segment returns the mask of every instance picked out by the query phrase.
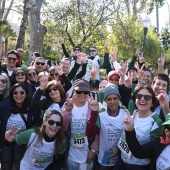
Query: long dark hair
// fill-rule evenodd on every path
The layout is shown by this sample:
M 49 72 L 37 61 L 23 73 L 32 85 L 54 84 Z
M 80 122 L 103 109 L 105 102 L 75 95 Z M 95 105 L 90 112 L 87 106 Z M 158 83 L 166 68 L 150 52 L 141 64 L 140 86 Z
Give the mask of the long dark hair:
M 38 140 L 42 145 L 42 140 L 45 134 L 45 130 L 46 126 L 45 127 L 44 122 L 48 120 L 51 116 L 52 115 L 54 114 L 59 116 L 61 119 L 61 123 L 62 123 L 61 127 L 56 134 L 57 141 L 56 139 L 55 141 L 55 145 L 54 154 L 57 159 L 58 152 L 63 143 L 64 137 L 63 127 L 62 129 L 63 125 L 63 118 L 60 112 L 59 112 L 55 110 L 52 110 L 47 113 L 49 114 L 46 114 L 41 127 L 39 131 L 37 132 L 38 136 Z
M 29 104 L 30 106 L 30 103 L 28 97 L 26 97 L 23 103 L 21 110 L 17 107 L 16 103 L 13 98 L 13 92 L 14 92 L 16 88 L 21 87 L 25 92 L 27 96 L 28 91 L 27 86 L 23 83 L 17 83 L 15 84 L 14 84 L 10 90 L 10 96 L 12 104 L 12 110 L 14 113 L 18 113 L 16 112 L 21 113 L 21 112 L 24 113 L 28 113 L 28 109 L 27 111 Z

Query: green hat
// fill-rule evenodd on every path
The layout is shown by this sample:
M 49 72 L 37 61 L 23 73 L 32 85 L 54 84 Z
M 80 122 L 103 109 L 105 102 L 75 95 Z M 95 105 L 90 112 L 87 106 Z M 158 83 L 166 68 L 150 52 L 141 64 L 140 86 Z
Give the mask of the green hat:
M 163 126 L 166 125 L 170 125 L 170 112 L 166 117 L 166 121 L 162 124 Z

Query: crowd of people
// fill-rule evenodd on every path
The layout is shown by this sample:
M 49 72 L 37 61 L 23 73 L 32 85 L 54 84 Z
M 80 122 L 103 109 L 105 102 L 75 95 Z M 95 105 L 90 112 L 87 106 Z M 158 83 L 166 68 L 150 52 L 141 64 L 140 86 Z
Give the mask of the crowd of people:
M 27 65 L 21 64 L 23 50 L 10 50 L 0 63 L 0 161 L 2 170 L 94 170 L 166 170 L 170 169 L 170 130 L 169 79 L 168 75 L 164 73 L 164 65 L 165 55 L 161 53 L 161 57 L 158 60 L 158 69 L 156 73 L 149 69 L 139 48 L 137 48 L 135 54 L 129 63 L 126 61 L 119 62 L 117 56 L 118 51 L 115 48 L 109 55 L 109 49 L 108 45 L 104 45 L 104 61 L 99 57 L 97 47 L 92 45 L 89 49 L 89 54 L 83 53 L 81 47 L 77 46 L 73 47 L 70 54 L 67 51 L 64 42 L 62 37 L 61 45 L 64 55 L 60 62 L 56 61 L 52 61 L 46 62 L 45 58 L 38 52 L 34 52 L 31 63 Z M 107 70 L 105 78 L 100 76 L 100 68 Z M 2 53 L 2 49 L 0 44 L 0 56 Z

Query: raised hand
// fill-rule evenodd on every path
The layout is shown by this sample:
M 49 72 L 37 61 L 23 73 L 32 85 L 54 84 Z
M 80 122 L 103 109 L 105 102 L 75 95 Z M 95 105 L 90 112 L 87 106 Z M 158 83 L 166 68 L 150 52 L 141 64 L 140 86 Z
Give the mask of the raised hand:
M 99 66 L 97 69 L 95 64 L 94 63 L 93 69 L 91 71 L 91 80 L 95 80 L 96 75 L 98 72 L 100 68 Z
M 15 137 L 20 131 L 20 129 L 15 130 L 15 125 L 14 127 L 13 125 L 11 130 L 6 131 L 5 135 L 5 139 L 10 142 L 13 142 Z
M 99 104 L 97 100 L 97 94 L 95 94 L 95 98 L 94 99 L 92 94 L 90 94 L 91 98 L 90 106 L 93 111 L 98 111 L 99 109 Z
M 57 64 L 57 61 L 55 66 L 53 63 L 53 68 L 54 66 L 55 70 L 57 70 L 58 75 L 61 76 L 63 73 L 62 66 Z
M 83 63 L 86 63 L 87 61 L 87 54 L 85 53 L 80 53 L 80 58 Z
M 73 107 L 73 100 L 71 100 L 69 96 L 68 96 L 65 103 L 64 102 L 64 107 L 66 111 L 71 112 Z
M 105 53 L 109 53 L 109 50 L 108 45 L 107 43 L 104 47 Z
M 129 88 L 132 88 L 132 84 L 133 76 L 133 72 L 129 73 L 128 71 L 128 77 L 125 81 L 125 86 Z
M 164 67 L 165 58 L 165 54 L 161 53 L 161 56 L 158 60 L 158 67 Z
M 134 121 L 136 114 L 136 110 L 134 111 L 132 116 L 130 116 L 130 112 L 126 109 L 127 116 L 124 120 L 124 129 L 127 131 L 133 131 L 134 129 Z
M 19 55 L 23 55 L 24 54 L 24 50 L 22 48 L 18 48 L 17 51 L 17 52 Z
M 60 41 L 61 44 L 64 44 L 64 38 L 61 38 Z
M 110 53 L 111 57 L 111 62 L 115 62 L 117 59 L 117 54 L 118 50 L 115 48 L 111 54 Z
M 48 73 L 44 71 L 44 74 L 41 76 L 40 81 L 40 89 L 43 90 L 45 89 L 47 84 L 48 84 Z
M 137 48 L 135 54 L 135 56 L 139 58 L 140 56 L 140 48 Z
M 127 71 L 127 61 L 122 61 L 121 64 L 121 68 L 119 69 L 120 77 L 123 78 L 124 78 Z

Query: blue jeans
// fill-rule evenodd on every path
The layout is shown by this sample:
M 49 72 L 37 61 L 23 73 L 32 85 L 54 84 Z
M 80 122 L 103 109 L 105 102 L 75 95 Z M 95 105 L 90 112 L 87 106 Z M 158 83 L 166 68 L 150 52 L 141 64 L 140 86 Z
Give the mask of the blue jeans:
M 69 160 L 67 160 L 68 170 L 92 170 L 93 166 L 93 165 L 92 161 L 90 164 L 83 163 L 79 163 Z

